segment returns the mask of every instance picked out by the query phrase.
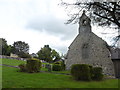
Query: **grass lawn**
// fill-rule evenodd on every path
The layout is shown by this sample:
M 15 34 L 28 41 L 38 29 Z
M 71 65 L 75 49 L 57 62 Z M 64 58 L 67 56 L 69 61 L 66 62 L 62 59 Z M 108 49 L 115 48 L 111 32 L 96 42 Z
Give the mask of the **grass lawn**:
M 21 64 L 25 64 L 27 62 L 25 61 L 12 59 L 0 59 L 1 62 L 2 60 L 2 64 L 12 65 L 13 66 L 17 66 Z M 70 73 L 70 71 L 52 71 L 50 72 L 61 73 Z M 45 68 L 41 68 L 42 71 L 47 71 L 49 70 Z M 45 64 L 46 64 L 46 63 L 42 63 Z M 49 63 L 47 63 L 47 64 L 48 64 Z
M 3 66 L 2 77 L 2 82 L 3 88 L 118 88 L 118 79 L 112 79 L 100 81 L 99 82 L 95 81 L 88 82 L 78 81 L 74 81 L 70 75 L 62 75 L 58 74 L 46 73 L 36 73 L 32 74 L 20 72 L 16 72 L 19 70 L 16 68 L 15 68 Z
M 97 82 L 99 81 L 89 81 L 91 82 L 77 81 L 73 80 L 71 76 L 69 75 L 65 75 L 49 73 L 45 73 L 41 72 L 42 73 L 36 73 L 32 74 L 28 73 L 18 72 L 19 69 L 16 68 L 3 66 L 2 69 L 2 87 L 5 88 L 118 88 L 118 79 L 109 79 L 101 81 Z M 4 64 L 12 65 L 16 66 L 22 63 L 26 63 L 23 61 L 15 60 L 11 60 L 3 59 L 2 62 Z M 59 71 L 61 72 L 57 72 L 60 73 L 69 73 L 69 71 Z M 41 69 L 45 70 L 45 68 L 43 68 Z
M 25 61 L 12 59 L 1 59 L 0 60 L 2 60 L 2 64 L 12 65 L 13 66 L 17 66 L 21 64 L 25 64 L 27 62 Z

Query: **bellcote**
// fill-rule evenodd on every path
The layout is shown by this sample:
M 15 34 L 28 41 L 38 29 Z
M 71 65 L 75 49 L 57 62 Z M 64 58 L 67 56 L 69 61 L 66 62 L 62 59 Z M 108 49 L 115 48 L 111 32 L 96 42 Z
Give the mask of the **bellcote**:
M 91 20 L 90 19 L 85 13 L 85 11 L 83 11 L 83 13 L 79 20 L 79 33 L 83 32 L 88 33 L 86 32 L 91 32 L 91 27 L 90 23 L 91 25 Z

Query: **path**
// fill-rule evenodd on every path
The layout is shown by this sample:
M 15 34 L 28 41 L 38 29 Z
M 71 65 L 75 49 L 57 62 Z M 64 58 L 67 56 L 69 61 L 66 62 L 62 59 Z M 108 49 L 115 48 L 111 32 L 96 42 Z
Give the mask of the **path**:
M 20 68 L 17 66 L 13 66 L 4 64 L 0 64 L 1 66 L 5 66 L 9 67 Z

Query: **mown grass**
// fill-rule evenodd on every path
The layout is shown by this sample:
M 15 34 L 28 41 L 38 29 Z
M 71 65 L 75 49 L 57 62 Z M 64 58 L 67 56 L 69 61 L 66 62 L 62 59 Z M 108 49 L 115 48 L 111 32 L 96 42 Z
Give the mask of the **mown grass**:
M 71 76 L 69 75 L 65 75 L 50 73 L 41 73 L 43 72 L 39 73 L 27 73 L 19 72 L 19 69 L 16 68 L 3 66 L 2 69 L 2 87 L 5 88 L 118 88 L 118 79 L 110 79 L 97 82 L 99 81 L 92 81 L 88 82 L 78 81 L 73 80 Z M 15 60 L 4 59 L 3 58 L 2 63 L 5 64 L 16 66 L 22 63 L 26 63 L 25 61 Z M 51 72 L 64 73 L 69 73 L 69 71 L 53 71 Z M 42 70 L 47 71 L 47 69 L 43 68 L 42 69 Z
M 99 82 L 97 81 L 85 82 L 81 81 L 77 81 L 73 80 L 71 76 L 69 75 L 64 75 L 49 73 L 37 73 L 31 74 L 29 73 L 17 72 L 18 70 L 19 69 L 15 68 L 3 66 L 3 68 L 2 75 L 3 73 L 2 82 L 3 88 L 118 88 L 118 79 L 112 79 L 100 81 Z
M 1 59 L 0 60 L 2 60 L 2 64 L 12 65 L 13 66 L 17 66 L 21 64 L 25 64 L 27 62 L 25 61 L 12 59 Z
M 25 64 L 27 62 L 25 61 L 13 59 L 0 59 L 1 62 L 2 60 L 2 64 L 12 65 L 13 66 L 17 66 L 21 64 Z M 52 71 L 50 72 L 61 73 L 70 73 L 70 71 Z M 44 71 L 48 71 L 48 69 L 44 67 L 42 67 L 41 70 Z M 43 63 L 44 65 L 49 63 Z

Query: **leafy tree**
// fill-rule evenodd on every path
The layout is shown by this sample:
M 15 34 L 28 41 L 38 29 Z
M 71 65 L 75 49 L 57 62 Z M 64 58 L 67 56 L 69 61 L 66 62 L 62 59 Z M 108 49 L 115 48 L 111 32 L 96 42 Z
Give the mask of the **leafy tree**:
M 82 10 L 83 12 L 83 9 L 89 12 L 89 14 L 93 22 L 93 23 L 97 23 L 100 26 L 113 26 L 113 24 L 115 28 L 119 30 L 120 28 L 120 2 L 97 2 L 91 1 L 93 2 L 88 2 L 88 0 L 86 1 L 77 0 L 73 3 L 67 3 L 63 1 L 62 2 L 61 4 L 65 6 L 66 6 L 66 8 L 72 7 L 71 8 L 75 11 L 72 14 L 70 13 L 71 18 L 67 21 L 67 24 L 71 23 L 74 22 L 72 23 L 77 23 L 80 15 L 81 13 Z M 120 37 L 119 33 L 118 36 L 114 39 L 116 42 L 119 41 Z
M 27 57 L 25 58 L 30 57 L 29 54 L 29 45 L 26 43 L 21 41 L 17 41 L 16 43 L 15 41 L 12 47 L 12 51 L 13 53 L 18 55 L 20 57 Z
M 56 52 L 53 48 L 52 52 L 52 56 L 51 54 L 53 61 L 60 60 L 61 58 L 58 52 Z
M 18 42 L 14 42 L 13 46 L 16 50 L 17 52 L 21 52 L 28 53 L 29 51 L 29 45 L 27 43 L 20 41 L 16 41 Z
M 53 61 L 52 60 L 51 53 L 51 47 L 50 49 L 49 45 L 46 45 L 42 48 L 41 48 L 40 52 L 39 50 L 37 54 L 38 54 L 39 59 L 49 62 Z
M 6 51 L 7 54 L 6 55 L 10 56 L 11 51 L 12 47 L 13 46 L 9 45 L 7 47 L 7 53 Z
M 0 55 L 10 55 L 11 50 L 11 46 L 7 44 L 7 41 L 5 39 L 1 38 L 0 41 Z
M 39 50 L 37 54 L 38 54 L 38 58 L 45 61 L 50 62 L 54 61 L 52 60 L 60 59 L 60 55 L 53 49 L 50 48 L 49 45 L 44 45 L 43 49 L 42 47 L 41 50 Z
M 19 52 L 18 55 L 19 57 L 24 58 L 31 58 L 31 55 L 29 53 Z

